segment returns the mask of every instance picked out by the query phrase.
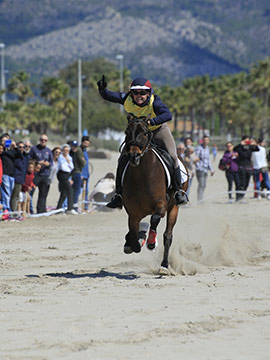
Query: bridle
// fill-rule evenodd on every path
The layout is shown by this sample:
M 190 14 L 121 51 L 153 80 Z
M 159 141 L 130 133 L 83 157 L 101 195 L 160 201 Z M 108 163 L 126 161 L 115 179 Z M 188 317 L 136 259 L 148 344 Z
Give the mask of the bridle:
M 133 119 L 129 121 L 128 127 L 127 130 L 131 125 L 135 123 L 139 123 L 143 124 L 146 129 L 138 134 L 137 133 L 136 135 L 134 130 L 131 134 L 132 137 L 127 143 L 125 138 L 125 145 L 128 153 L 131 158 L 132 158 L 133 156 L 135 165 L 139 164 L 140 160 L 144 155 L 150 148 L 153 135 L 152 131 L 148 129 L 148 126 L 146 120 L 141 118 L 133 118 Z M 146 136 L 147 140 L 146 144 L 142 144 L 138 139 L 138 136 Z M 132 148 L 133 152 L 129 152 Z

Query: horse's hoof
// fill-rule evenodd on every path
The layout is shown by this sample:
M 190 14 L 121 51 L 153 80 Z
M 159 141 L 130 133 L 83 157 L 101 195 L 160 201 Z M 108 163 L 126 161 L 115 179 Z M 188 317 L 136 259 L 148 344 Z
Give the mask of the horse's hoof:
M 156 239 L 155 243 L 152 244 L 150 243 L 147 244 L 147 248 L 152 251 L 154 251 L 158 246 L 158 242 Z
M 130 246 L 124 246 L 124 252 L 125 254 L 129 254 L 133 253 L 133 251 Z
M 153 250 L 158 247 L 157 238 L 157 234 L 154 230 L 150 229 L 147 241 L 147 247 L 149 250 Z
M 169 269 L 165 267 L 161 266 L 159 269 L 158 274 L 163 276 L 167 276 L 171 275 L 171 273 Z
M 136 253 L 142 252 L 141 251 L 141 246 L 139 242 L 137 242 L 135 246 L 134 244 L 131 248 L 132 251 Z

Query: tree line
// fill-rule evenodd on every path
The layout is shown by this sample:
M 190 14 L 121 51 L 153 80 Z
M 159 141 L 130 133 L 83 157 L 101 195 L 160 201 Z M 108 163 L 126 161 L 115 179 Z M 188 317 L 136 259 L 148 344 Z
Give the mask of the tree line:
M 208 129 L 211 135 L 224 135 L 229 132 L 233 137 L 247 133 L 251 136 L 269 137 L 270 129 L 270 57 L 251 65 L 249 72 L 243 72 L 211 78 L 207 75 L 193 77 L 185 79 L 179 87 L 172 87 L 168 85 L 160 86 L 153 86 L 156 92 L 168 106 L 172 113 L 175 127 L 179 120 L 183 125 L 180 136 L 185 136 L 188 130 L 193 134 L 200 129 Z M 77 61 L 59 72 L 58 76 L 52 77 L 44 77 L 39 85 L 30 83 L 30 75 L 24 71 L 15 72 L 8 82 L 6 92 L 8 101 L 5 105 L 1 104 L 2 110 L 0 114 L 0 127 L 2 131 L 21 129 L 26 129 L 40 133 L 50 130 L 65 136 L 72 133 L 77 133 L 77 125 L 78 103 L 77 99 L 78 87 L 78 80 Z M 108 88 L 114 91 L 119 91 L 119 70 L 115 64 L 101 58 L 90 62 L 82 61 L 82 82 L 83 86 L 82 107 L 82 120 L 83 128 L 88 129 L 89 133 L 96 134 L 107 129 L 122 131 L 126 126 L 126 117 L 119 110 L 119 105 L 104 102 L 98 94 L 96 83 L 104 73 L 108 83 Z M 125 92 L 127 91 L 131 82 L 130 71 L 125 68 L 123 74 Z

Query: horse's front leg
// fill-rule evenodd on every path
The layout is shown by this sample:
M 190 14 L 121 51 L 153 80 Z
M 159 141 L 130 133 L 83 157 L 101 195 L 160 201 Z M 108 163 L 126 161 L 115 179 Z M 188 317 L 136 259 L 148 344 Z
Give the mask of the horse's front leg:
M 150 224 L 150 228 L 148 237 L 147 242 L 147 247 L 149 250 L 153 250 L 158 246 L 157 239 L 157 227 L 159 223 L 161 218 L 160 215 L 156 214 L 155 214 L 151 216 Z
M 163 235 L 164 246 L 164 250 L 163 259 L 161 264 L 160 273 L 168 274 L 167 270 L 169 265 L 168 256 L 169 258 L 169 250 L 172 243 L 173 235 L 173 228 L 176 222 L 178 213 L 178 208 L 175 204 L 172 208 L 168 209 L 167 218 L 167 225 L 165 231 Z
M 129 230 L 129 241 L 130 247 L 133 253 L 134 252 L 139 253 L 141 250 L 141 246 L 138 240 L 139 238 L 139 228 L 140 220 L 142 219 L 138 219 L 131 216 L 130 215 L 128 220 Z

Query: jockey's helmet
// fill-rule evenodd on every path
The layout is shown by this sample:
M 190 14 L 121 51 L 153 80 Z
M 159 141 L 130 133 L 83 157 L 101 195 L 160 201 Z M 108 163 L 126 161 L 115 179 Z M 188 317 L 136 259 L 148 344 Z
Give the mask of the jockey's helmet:
M 133 80 L 130 87 L 130 90 L 137 90 L 142 89 L 147 90 L 151 90 L 152 88 L 150 81 L 145 78 L 137 78 Z

